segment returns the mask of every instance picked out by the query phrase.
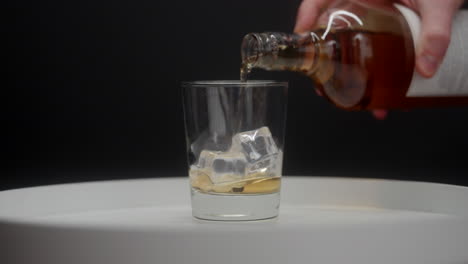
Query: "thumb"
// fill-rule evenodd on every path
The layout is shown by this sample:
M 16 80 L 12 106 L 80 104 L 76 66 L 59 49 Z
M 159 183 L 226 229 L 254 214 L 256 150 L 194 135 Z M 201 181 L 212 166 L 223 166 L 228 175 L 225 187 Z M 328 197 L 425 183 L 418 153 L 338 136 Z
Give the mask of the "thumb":
M 298 33 L 309 31 L 312 29 L 316 21 L 320 11 L 320 9 L 324 7 L 327 1 L 325 0 L 303 0 L 298 10 L 295 27 L 294 31 Z
M 421 15 L 422 20 L 420 37 L 418 45 L 416 49 L 416 69 L 423 77 L 431 77 L 434 75 L 442 61 L 449 46 L 451 33 L 452 21 L 454 14 L 458 7 L 459 6 L 450 6 L 444 1 L 436 0 L 430 1 L 426 0 L 424 1 L 420 1 L 420 6 L 419 10 Z

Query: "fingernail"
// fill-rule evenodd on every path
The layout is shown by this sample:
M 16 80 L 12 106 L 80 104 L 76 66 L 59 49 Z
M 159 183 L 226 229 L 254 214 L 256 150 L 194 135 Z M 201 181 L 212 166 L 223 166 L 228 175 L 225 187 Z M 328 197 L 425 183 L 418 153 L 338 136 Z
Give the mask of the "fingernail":
M 439 64 L 438 60 L 434 56 L 427 54 L 423 54 L 419 59 L 420 68 L 426 75 L 431 76 L 435 73 L 437 69 Z

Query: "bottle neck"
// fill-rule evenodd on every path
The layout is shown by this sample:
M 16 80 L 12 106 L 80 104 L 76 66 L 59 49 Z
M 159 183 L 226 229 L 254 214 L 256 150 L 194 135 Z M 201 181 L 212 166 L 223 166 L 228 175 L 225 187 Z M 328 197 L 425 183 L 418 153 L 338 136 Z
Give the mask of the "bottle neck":
M 249 71 L 253 68 L 259 68 L 267 70 L 285 70 L 306 72 L 310 73 L 315 70 L 317 62 L 317 57 L 320 49 L 319 46 L 320 39 L 314 32 L 301 34 L 289 34 L 275 32 L 271 33 L 252 33 L 245 36 L 243 40 L 241 49 L 243 68 Z

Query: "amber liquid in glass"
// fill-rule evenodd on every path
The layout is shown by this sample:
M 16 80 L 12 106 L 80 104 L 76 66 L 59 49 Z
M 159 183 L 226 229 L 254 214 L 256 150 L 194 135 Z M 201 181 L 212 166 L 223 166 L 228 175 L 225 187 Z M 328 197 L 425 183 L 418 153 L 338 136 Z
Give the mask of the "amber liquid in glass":
M 192 188 L 203 193 L 220 194 L 265 194 L 279 192 L 280 188 L 281 180 L 281 176 L 275 176 L 273 177 L 265 175 L 262 175 L 262 173 L 255 173 L 258 175 L 250 175 L 246 179 L 218 184 L 214 184 L 211 180 L 207 173 L 200 171 L 196 171 L 192 170 L 194 171 L 190 171 L 190 179 Z

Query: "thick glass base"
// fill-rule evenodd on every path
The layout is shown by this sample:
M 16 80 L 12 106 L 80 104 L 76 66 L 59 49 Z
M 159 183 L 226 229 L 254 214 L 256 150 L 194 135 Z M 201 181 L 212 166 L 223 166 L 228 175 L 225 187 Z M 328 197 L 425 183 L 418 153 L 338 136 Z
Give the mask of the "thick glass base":
M 203 193 L 197 190 L 192 189 L 191 195 L 192 201 L 192 212 L 194 217 L 197 218 L 207 220 L 230 221 L 242 221 L 268 219 L 278 216 L 280 201 L 280 194 L 279 192 L 267 194 L 232 195 L 214 194 Z

